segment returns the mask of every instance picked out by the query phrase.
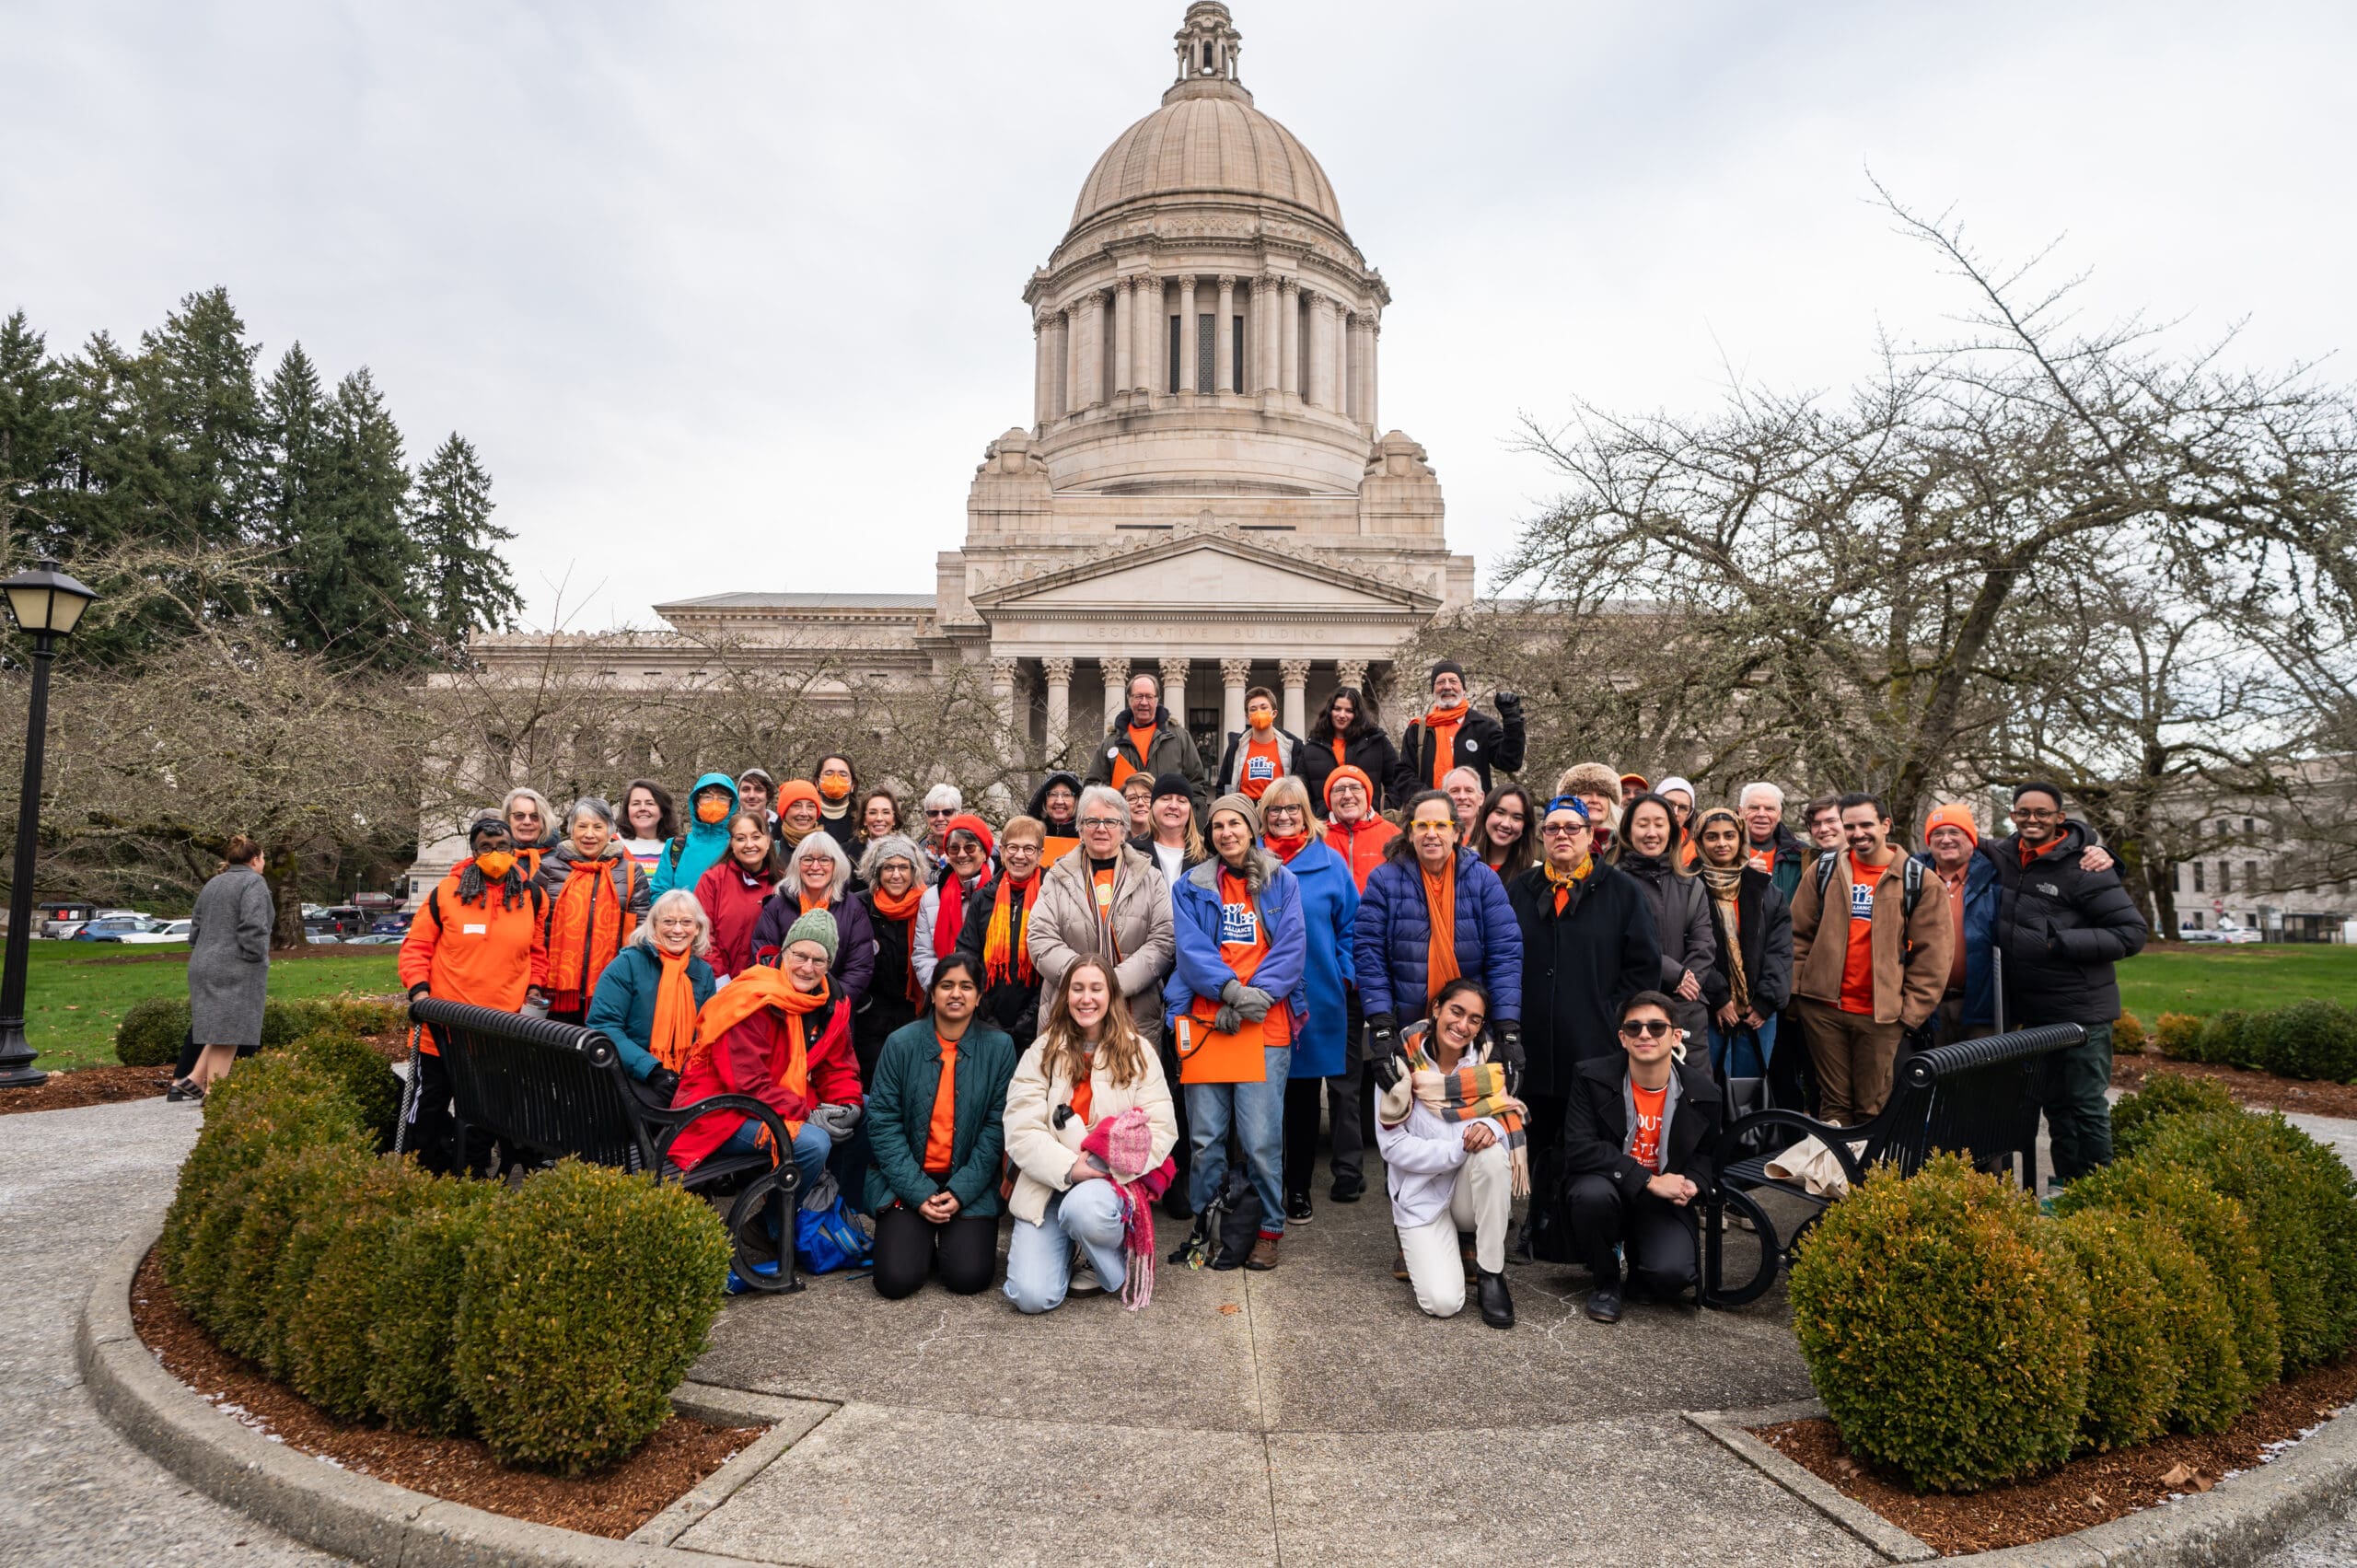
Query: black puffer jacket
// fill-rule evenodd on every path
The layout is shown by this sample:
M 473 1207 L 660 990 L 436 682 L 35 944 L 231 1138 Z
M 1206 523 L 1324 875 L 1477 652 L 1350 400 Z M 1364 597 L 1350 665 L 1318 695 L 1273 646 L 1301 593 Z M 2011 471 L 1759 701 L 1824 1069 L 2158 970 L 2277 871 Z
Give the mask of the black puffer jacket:
M 2002 964 L 2004 1017 L 2008 1028 L 2059 1023 L 2104 1025 L 2115 1022 L 2122 1009 L 2114 964 L 2141 951 L 2148 936 L 2148 927 L 2114 871 L 2090 872 L 2079 861 L 2092 836 L 2083 823 L 2067 821 L 2061 847 L 2024 864 L 2018 837 L 1981 842 L 1977 851 L 1995 864 L 1999 896 L 1991 945 Z
M 1599 862 L 1589 877 L 1574 885 L 1560 916 L 1544 866 L 1533 866 L 1506 889 L 1523 937 L 1522 1026 L 1528 1092 L 1545 1097 L 1571 1094 L 1573 1070 L 1582 1060 L 1621 1055 L 1617 1031 L 1620 1009 L 1629 996 L 1658 984 L 1661 961 L 1650 904 L 1633 878 L 1613 866 Z
M 1370 811 L 1378 812 L 1404 806 L 1404 800 L 1392 793 L 1399 768 L 1399 753 L 1390 738 L 1379 728 L 1370 726 L 1359 737 L 1346 740 L 1343 762 L 1364 771 L 1372 784 Z M 1296 768 L 1310 794 L 1313 805 L 1322 819 L 1329 816 L 1325 796 L 1327 782 L 1337 766 L 1330 741 L 1306 740 L 1297 757 Z
M 1772 1017 L 1791 1000 L 1794 945 L 1791 906 L 1770 875 L 1747 866 L 1737 893 L 1736 905 L 1740 955 L 1753 1009 L 1765 1017 Z M 1715 957 L 1713 970 L 1703 977 L 1706 1002 L 1713 1014 L 1728 1001 L 1732 990 L 1731 967 L 1727 961 L 1724 935 L 1716 905 L 1704 883 L 1705 907 L 1709 913 Z

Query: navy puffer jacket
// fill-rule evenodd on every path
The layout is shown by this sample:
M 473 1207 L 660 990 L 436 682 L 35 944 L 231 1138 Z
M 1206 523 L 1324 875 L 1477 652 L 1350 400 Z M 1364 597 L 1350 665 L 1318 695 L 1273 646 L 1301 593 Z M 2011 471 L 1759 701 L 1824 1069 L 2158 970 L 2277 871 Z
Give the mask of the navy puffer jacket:
M 1360 903 L 1354 928 L 1354 968 L 1362 1011 L 1366 1016 L 1389 1014 L 1403 1021 L 1423 1016 L 1430 991 L 1427 979 L 1431 925 L 1420 866 L 1413 858 L 1386 861 L 1371 872 Z M 1456 854 L 1455 947 L 1459 973 L 1481 984 L 1490 995 L 1492 1021 L 1521 1018 L 1522 935 L 1503 884 L 1471 850 L 1460 846 Z

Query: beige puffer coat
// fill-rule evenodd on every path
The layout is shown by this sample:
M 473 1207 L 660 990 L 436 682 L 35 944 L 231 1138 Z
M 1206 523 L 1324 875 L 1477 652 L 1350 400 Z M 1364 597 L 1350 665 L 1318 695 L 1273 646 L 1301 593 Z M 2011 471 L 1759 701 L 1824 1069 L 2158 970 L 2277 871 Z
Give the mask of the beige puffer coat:
M 1030 952 L 1042 986 L 1040 1018 L 1044 1027 L 1051 997 L 1078 957 L 1095 954 L 1114 961 L 1116 982 L 1129 1004 L 1135 1024 L 1150 1043 L 1158 1043 L 1162 1012 L 1160 991 L 1175 962 L 1171 891 L 1155 859 L 1124 844 L 1119 849 L 1109 923 L 1099 923 L 1086 850 L 1074 849 L 1045 871 L 1030 919 Z M 1109 923 L 1113 947 L 1104 946 Z
M 1008 1209 L 1017 1218 L 1038 1225 L 1052 1195 L 1071 1188 L 1070 1172 L 1087 1132 L 1077 1116 L 1067 1118 L 1061 1131 L 1054 1126 L 1054 1109 L 1070 1102 L 1071 1084 L 1061 1079 L 1051 1084 L 1042 1069 L 1043 1050 L 1036 1044 L 1023 1051 L 1009 1086 L 1003 1121 L 1005 1150 L 1017 1173 Z M 1091 1074 L 1091 1115 L 1098 1122 L 1133 1106 L 1144 1109 L 1152 1129 L 1151 1164 L 1158 1167 L 1177 1144 L 1178 1132 L 1171 1094 L 1155 1051 L 1144 1051 L 1145 1074 L 1128 1086 L 1113 1083 L 1100 1060 Z

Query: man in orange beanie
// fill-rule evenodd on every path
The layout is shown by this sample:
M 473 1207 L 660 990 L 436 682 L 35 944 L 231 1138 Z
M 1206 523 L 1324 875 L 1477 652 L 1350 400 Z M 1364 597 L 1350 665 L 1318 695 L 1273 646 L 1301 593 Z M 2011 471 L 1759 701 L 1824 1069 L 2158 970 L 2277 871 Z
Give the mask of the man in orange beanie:
M 1994 1002 L 1989 943 L 1995 907 L 1995 869 L 1976 853 L 1980 832 L 1968 805 L 1954 801 L 1935 807 L 1926 819 L 1923 835 L 1926 849 L 1916 857 L 1946 885 L 1954 933 L 1954 948 L 1945 993 L 1935 1015 L 1935 1042 L 1945 1044 L 1988 1036 L 1994 1032 Z

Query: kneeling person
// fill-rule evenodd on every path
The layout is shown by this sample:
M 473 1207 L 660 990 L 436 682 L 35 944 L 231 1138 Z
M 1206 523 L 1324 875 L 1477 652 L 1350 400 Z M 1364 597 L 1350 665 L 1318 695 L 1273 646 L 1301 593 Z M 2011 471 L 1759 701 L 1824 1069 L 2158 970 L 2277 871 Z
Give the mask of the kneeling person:
M 1503 1271 L 1512 1200 L 1529 1191 L 1523 1108 L 1506 1090 L 1504 1067 L 1492 1061 L 1482 1039 L 1489 1000 L 1478 983 L 1460 978 L 1448 981 L 1434 1000 L 1430 1022 L 1411 1025 L 1400 1036 L 1400 1052 L 1371 1064 L 1379 1082 L 1388 1079 L 1377 1103 L 1377 1137 L 1406 1267 L 1420 1308 L 1437 1318 L 1453 1317 L 1464 1307 L 1466 1289 L 1458 1237 L 1465 1229 L 1474 1233 L 1480 1316 L 1492 1328 L 1510 1328 L 1515 1319 Z
M 1707 1066 L 1684 1061 L 1684 1037 L 1673 1020 L 1673 999 L 1650 990 L 1634 994 L 1622 1008 L 1619 1032 L 1623 1057 L 1589 1059 L 1576 1068 L 1563 1131 L 1567 1214 L 1574 1251 L 1596 1280 L 1585 1309 L 1599 1323 L 1618 1321 L 1623 1304 L 1623 1258 L 1640 1288 L 1668 1297 L 1696 1283 L 1698 1222 L 1693 1202 L 1712 1180 L 1710 1158 L 1723 1112 L 1723 1097 Z

